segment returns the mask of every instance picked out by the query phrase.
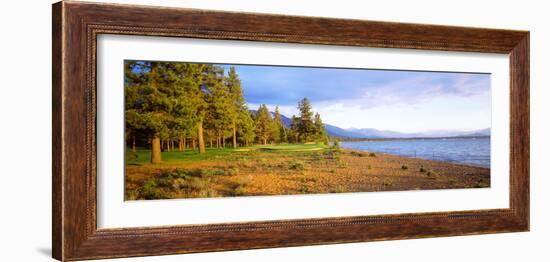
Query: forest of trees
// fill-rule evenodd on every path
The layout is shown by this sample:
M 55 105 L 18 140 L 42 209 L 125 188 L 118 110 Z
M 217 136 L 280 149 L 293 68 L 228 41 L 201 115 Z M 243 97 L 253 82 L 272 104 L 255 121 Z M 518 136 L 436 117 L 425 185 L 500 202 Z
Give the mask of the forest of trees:
M 161 151 L 182 151 L 190 149 L 205 153 L 206 147 L 219 148 L 246 146 L 257 144 L 321 142 L 328 144 L 328 137 L 319 113 L 313 114 L 310 101 L 304 97 L 298 104 L 300 116 L 292 116 L 291 126 L 287 129 L 277 106 L 272 114 L 264 103 L 254 112 L 247 107 L 240 80 L 235 68 L 231 67 L 226 75 L 223 67 L 207 64 L 178 63 L 173 62 L 125 61 L 125 133 L 127 144 L 135 153 L 137 145 L 151 148 L 151 163 L 161 163 Z

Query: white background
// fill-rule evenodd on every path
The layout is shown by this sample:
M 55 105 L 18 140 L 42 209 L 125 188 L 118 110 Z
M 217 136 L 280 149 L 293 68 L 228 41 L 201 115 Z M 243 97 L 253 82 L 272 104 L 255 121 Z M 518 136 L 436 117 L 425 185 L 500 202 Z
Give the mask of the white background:
M 336 260 L 357 261 L 418 261 L 548 261 L 550 255 L 544 249 L 550 241 L 550 212 L 546 201 L 550 199 L 550 182 L 546 161 L 550 145 L 547 118 L 550 81 L 547 77 L 550 66 L 550 28 L 546 27 L 548 7 L 544 6 L 544 1 L 419 1 L 346 1 L 294 1 L 290 0 L 256 1 L 233 0 L 229 1 L 135 1 L 117 1 L 214 9 L 338 17 L 364 19 L 518 29 L 526 29 L 531 31 L 531 195 L 531 232 L 523 233 L 392 241 L 292 248 L 286 248 L 127 259 L 123 261 L 268 261 L 301 260 L 332 261 Z M 51 254 L 51 70 L 51 1 L 31 1 L 11 1 L 4 3 L 0 11 L 2 37 L 0 54 L 0 114 L 1 120 L 0 135 L 2 139 L 0 154 L 1 163 L 0 198 L 2 210 L 0 221 L 1 261 L 48 261 Z
M 346 216 L 485 209 L 509 207 L 509 117 L 509 60 L 506 55 L 472 53 L 350 47 L 252 42 L 248 41 L 229 41 L 136 36 L 100 35 L 98 39 L 97 97 L 98 101 L 97 137 L 98 171 L 98 228 L 133 227 L 253 221 Z M 325 194 L 224 198 L 145 201 L 123 201 L 124 177 L 124 117 L 123 66 L 123 60 L 128 58 L 144 60 L 171 61 L 194 61 L 222 63 L 344 67 L 419 70 L 430 70 L 491 73 L 492 110 L 491 127 L 491 187 L 483 189 L 439 190 L 337 194 Z

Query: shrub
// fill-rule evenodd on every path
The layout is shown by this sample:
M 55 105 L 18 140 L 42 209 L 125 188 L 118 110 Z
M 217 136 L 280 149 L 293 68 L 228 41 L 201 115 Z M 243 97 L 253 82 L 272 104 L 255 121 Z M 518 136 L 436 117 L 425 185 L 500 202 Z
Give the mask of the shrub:
M 306 175 L 306 176 L 299 177 L 298 179 L 301 183 L 316 182 L 319 180 L 315 177 L 310 177 Z
M 160 190 L 157 187 L 157 185 L 155 181 L 151 179 L 152 180 L 147 180 L 139 190 L 139 194 L 140 198 L 146 199 L 148 200 L 153 199 L 157 199 L 162 198 L 162 194 Z
M 221 169 L 214 169 L 210 170 L 206 169 L 202 169 L 201 171 L 200 169 L 200 177 L 205 178 L 211 177 L 214 176 L 225 175 L 227 174 L 225 170 Z
M 139 198 L 139 190 L 125 190 L 125 200 L 135 200 Z
M 186 180 L 185 187 L 190 190 L 193 191 L 201 191 L 208 188 L 209 184 L 207 180 L 206 182 L 204 179 L 197 178 L 193 178 L 195 179 Z
M 185 178 L 189 173 L 189 171 L 185 169 L 180 168 L 176 168 L 172 174 L 175 178 L 176 177 Z
M 207 178 L 215 176 L 230 175 L 228 176 L 240 174 L 239 173 L 239 169 L 236 167 L 228 167 L 227 169 L 223 168 L 211 169 L 198 169 L 193 172 L 193 176 L 201 177 L 202 178 Z
M 313 161 L 320 161 L 322 160 L 322 156 L 321 153 L 317 152 L 312 152 L 309 157 L 310 157 L 310 160 Z
M 331 147 L 332 150 L 339 151 L 340 149 L 340 141 L 337 139 L 336 138 L 333 142 L 332 146 Z
M 250 161 L 244 160 L 240 161 L 239 162 L 238 164 L 240 167 L 247 168 L 253 167 L 253 165 Z
M 387 179 L 383 181 L 383 186 L 386 187 L 391 187 L 393 184 L 391 180 Z
M 301 184 L 299 189 L 297 190 L 301 193 L 305 194 L 309 193 L 309 189 L 307 185 L 305 184 Z
M 423 173 L 428 171 L 427 170 L 426 168 L 425 170 L 425 168 L 421 166 L 419 170 L 419 172 Z
M 231 168 L 225 171 L 227 172 L 224 174 L 232 176 L 234 175 L 238 175 L 239 173 L 240 172 L 238 168 L 234 167 L 235 168 Z
M 430 170 L 429 169 L 426 173 L 426 176 L 431 179 L 435 179 L 433 180 L 437 179 L 438 175 L 438 174 Z
M 293 162 L 289 165 L 289 169 L 298 170 L 304 170 L 305 168 L 305 162 L 300 160 L 297 160 Z
M 246 187 L 250 184 L 251 180 L 251 176 L 244 176 L 246 177 L 241 177 L 237 182 L 237 183 L 233 189 L 233 193 L 232 191 L 233 196 L 241 196 L 246 195 L 247 191 L 247 189 Z
M 245 186 L 237 186 L 233 191 L 233 195 L 236 196 L 242 196 L 246 194 L 246 190 Z
M 209 188 L 209 189 L 202 190 L 195 193 L 195 196 L 198 197 L 216 197 L 220 196 L 217 191 Z
M 203 169 L 202 171 L 201 169 L 199 173 L 198 171 L 199 177 L 205 178 L 216 175 L 216 170 L 211 170 Z
M 368 154 L 370 155 L 368 156 L 372 157 L 376 157 L 376 154 L 373 152 L 372 152 Z
M 333 187 L 330 191 L 330 193 L 341 193 L 346 192 L 345 187 L 341 185 L 337 185 Z
M 269 165 L 268 161 L 266 159 L 262 158 L 261 158 L 257 160 L 259 166 L 263 166 L 264 167 Z
M 172 180 L 171 187 L 176 190 L 179 190 L 187 186 L 187 180 L 183 178 L 176 178 Z
M 246 186 L 250 184 L 252 179 L 251 175 L 246 176 L 242 177 L 237 181 L 237 182 L 239 186 Z
M 328 152 L 327 152 L 329 156 L 333 158 L 337 155 L 342 152 L 340 146 L 340 142 L 338 140 L 334 140 L 332 145 L 329 148 Z
M 346 168 L 348 167 L 348 163 L 344 161 L 339 161 L 338 167 L 339 166 L 341 168 Z
M 341 151 L 337 150 L 332 150 L 332 149 L 325 152 L 326 158 L 327 159 L 334 159 L 332 160 L 336 159 L 337 160 L 341 158 Z
M 202 173 L 203 171 L 199 169 L 190 169 L 176 168 L 175 170 L 166 172 L 163 173 L 163 176 L 169 176 L 172 178 L 186 178 L 190 176 L 196 176 L 194 177 L 202 176 Z
M 367 156 L 366 155 L 365 153 L 356 151 L 351 151 L 350 154 L 354 156 L 363 157 Z
M 408 168 L 408 166 L 404 165 L 402 165 L 401 168 L 403 170 L 407 170 Z
M 328 136 L 324 136 L 323 140 L 323 144 L 325 145 L 329 145 L 330 144 L 330 140 Z
M 489 182 L 483 179 L 481 179 L 473 186 L 476 188 L 485 188 L 490 186 Z
M 164 175 L 156 179 L 156 186 L 161 187 L 170 187 L 172 185 L 172 181 L 173 179 L 171 175 L 164 176 Z
M 220 195 L 216 190 L 212 189 L 208 189 L 207 192 L 207 197 L 219 197 Z

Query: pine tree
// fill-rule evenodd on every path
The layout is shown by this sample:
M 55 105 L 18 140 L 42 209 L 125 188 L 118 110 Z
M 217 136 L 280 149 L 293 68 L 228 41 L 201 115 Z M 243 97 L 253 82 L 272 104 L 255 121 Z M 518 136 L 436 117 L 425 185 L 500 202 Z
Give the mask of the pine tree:
M 283 125 L 281 116 L 279 111 L 278 106 L 276 106 L 275 111 L 273 115 L 272 128 L 271 126 L 270 138 L 272 142 L 277 143 L 277 144 L 281 142 L 280 135 L 281 129 L 281 125 Z
M 299 123 L 299 118 L 294 115 L 293 115 L 291 119 L 291 124 L 288 137 L 288 140 L 293 143 L 298 143 L 300 142 Z
M 314 132 L 313 116 L 311 104 L 307 98 L 303 98 L 299 103 L 298 108 L 300 112 L 299 122 L 298 127 L 298 132 L 300 136 L 303 140 L 305 142 L 309 142 L 310 139 Z
M 166 63 L 171 66 L 167 77 L 173 78 L 171 87 L 174 93 L 175 102 L 173 106 L 174 110 L 173 118 L 174 117 L 172 140 L 177 140 L 179 145 L 179 151 L 185 150 L 187 138 L 191 138 L 194 141 L 198 135 L 197 132 L 198 115 L 199 105 L 203 104 L 200 86 L 200 80 L 201 66 L 197 64 L 179 63 Z
M 224 128 L 228 127 L 228 116 L 226 110 L 222 107 L 227 107 L 229 103 L 229 96 L 226 88 L 223 84 L 223 69 L 209 64 L 203 64 L 201 73 L 202 77 L 201 86 L 201 93 L 204 101 L 204 105 L 197 129 L 198 131 L 198 136 L 199 152 L 204 153 L 205 151 L 204 134 L 204 127 L 205 119 L 209 118 L 206 123 L 209 127 L 213 128 L 216 135 L 217 146 L 219 146 L 225 132 Z
M 256 135 L 260 142 L 264 145 L 266 145 L 271 133 L 272 123 L 271 115 L 265 104 L 262 104 L 259 108 L 257 112 L 255 124 Z
M 240 118 L 238 122 L 238 136 L 239 140 L 243 145 L 247 146 L 254 141 L 255 135 L 254 130 L 255 132 L 255 128 L 254 121 L 250 112 L 247 106 L 245 104 L 242 114 L 240 114 Z
M 276 143 L 284 143 L 288 142 L 287 139 L 287 129 L 283 123 L 281 114 L 280 114 L 278 106 L 276 106 L 274 114 L 274 127 L 273 138 Z
M 228 109 L 231 122 L 233 148 L 237 148 L 237 128 L 240 123 L 238 122 L 249 114 L 246 104 L 240 80 L 235 68 L 231 66 L 228 75 L 226 79 L 226 84 L 232 103 Z
M 175 93 L 171 87 L 175 78 L 169 77 L 169 65 L 164 63 L 156 62 L 130 61 L 125 61 L 125 94 L 126 110 L 125 114 L 126 124 L 129 129 L 139 130 L 142 133 L 148 136 L 151 142 L 151 163 L 159 163 L 162 161 L 161 154 L 161 138 L 171 136 L 170 131 L 174 124 L 174 115 L 178 113 L 174 107 L 174 103 L 177 99 Z
M 227 86 L 223 84 L 223 69 L 219 68 L 214 68 L 210 80 L 210 84 L 208 88 L 209 93 L 207 99 L 209 107 L 208 108 L 208 128 L 213 129 L 216 135 L 216 141 L 217 147 L 223 147 L 225 143 L 226 131 L 233 124 L 234 108 L 234 104 L 231 95 Z
M 314 119 L 314 135 L 317 142 L 322 142 L 328 144 L 328 138 L 326 132 L 325 127 L 322 121 L 319 113 L 316 113 Z

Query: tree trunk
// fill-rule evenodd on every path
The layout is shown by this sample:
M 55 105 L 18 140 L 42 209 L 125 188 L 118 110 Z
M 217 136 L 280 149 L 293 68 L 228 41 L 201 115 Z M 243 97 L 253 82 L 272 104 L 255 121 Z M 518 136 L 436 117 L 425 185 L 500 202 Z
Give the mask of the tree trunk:
M 267 138 L 263 138 L 263 145 L 267 145 Z
M 199 153 L 201 154 L 205 153 L 205 146 L 203 134 L 203 126 L 202 119 L 201 119 L 198 124 L 198 137 L 199 149 Z
M 183 151 L 184 150 L 183 145 L 183 137 L 180 136 L 178 142 L 178 147 L 179 151 Z
M 218 133 L 216 136 L 216 148 L 219 149 L 220 147 L 220 138 Z
M 193 150 L 196 150 L 196 143 L 194 137 L 192 140 L 192 146 Z
M 152 139 L 151 142 L 151 157 L 150 162 L 155 164 L 156 163 L 161 163 L 161 141 L 159 135 L 160 134 L 155 134 Z
M 222 135 L 222 147 L 225 148 L 225 140 L 226 140 L 224 135 Z
M 134 154 L 136 151 L 136 145 L 135 136 L 133 136 L 132 151 Z
M 183 140 L 183 147 L 184 151 L 185 151 L 187 147 L 186 142 L 187 138 L 184 137 Z
M 234 122 L 233 127 L 233 148 L 237 148 L 237 138 L 236 125 Z
M 175 151 L 175 144 L 174 140 L 169 141 L 171 142 L 171 149 Z
M 213 141 L 212 137 L 209 138 L 210 144 L 210 148 L 213 148 Z

